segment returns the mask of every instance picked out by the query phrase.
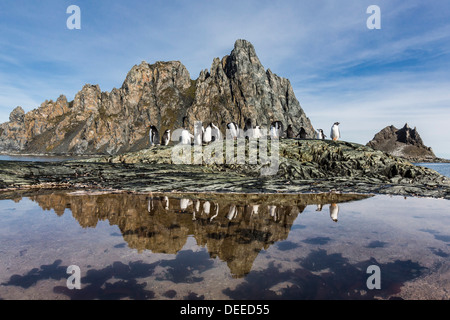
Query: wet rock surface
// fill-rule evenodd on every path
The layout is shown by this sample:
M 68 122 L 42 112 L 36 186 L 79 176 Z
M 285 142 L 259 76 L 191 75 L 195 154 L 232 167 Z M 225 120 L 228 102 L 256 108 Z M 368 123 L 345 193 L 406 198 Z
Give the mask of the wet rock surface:
M 450 180 L 433 170 L 415 165 L 401 158 L 357 144 L 343 141 L 301 140 L 282 139 L 279 145 L 279 165 L 276 175 L 260 176 L 263 164 L 230 164 L 225 161 L 221 164 L 208 164 L 204 162 L 200 164 L 172 164 L 172 156 L 173 146 L 157 147 L 117 156 L 103 156 L 82 161 L 70 161 L 53 163 L 45 162 L 22 162 L 6 161 L 0 162 L 0 187 L 4 192 L 22 189 L 56 188 L 117 190 L 139 192 L 183 192 L 226 193 L 316 193 L 320 192 L 369 193 L 432 197 L 450 199 Z

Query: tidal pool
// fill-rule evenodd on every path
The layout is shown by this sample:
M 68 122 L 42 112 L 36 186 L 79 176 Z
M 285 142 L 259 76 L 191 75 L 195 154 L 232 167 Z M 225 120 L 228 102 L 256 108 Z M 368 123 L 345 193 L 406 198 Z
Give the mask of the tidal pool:
M 439 199 L 341 194 L 286 195 L 198 194 L 150 194 L 54 191 L 41 191 L 36 193 L 10 195 L 0 202 L 0 299 L 173 299 L 204 300 L 284 299 L 450 299 L 450 214 L 448 201 Z M 81 272 L 80 289 L 69 289 L 67 268 L 72 265 L 78 266 Z M 369 266 L 378 266 L 380 289 L 370 289 L 367 283 Z

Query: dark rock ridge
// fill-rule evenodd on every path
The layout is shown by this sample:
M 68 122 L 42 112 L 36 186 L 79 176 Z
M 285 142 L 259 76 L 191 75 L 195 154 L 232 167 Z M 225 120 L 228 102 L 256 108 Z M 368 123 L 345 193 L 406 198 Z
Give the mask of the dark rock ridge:
M 258 58 L 252 44 L 245 40 L 237 40 L 230 55 L 214 59 L 210 70 L 203 70 L 197 80 L 191 80 L 189 72 L 181 62 L 177 61 L 149 63 L 145 62 L 134 66 L 128 73 L 121 87 L 112 89 L 111 92 L 102 92 L 99 86 L 87 84 L 76 95 L 73 101 L 68 102 L 66 97 L 62 95 L 55 101 L 46 101 L 38 108 L 27 113 L 19 106 L 11 112 L 10 121 L 0 125 L 0 151 L 55 154 L 119 154 L 124 152 L 140 150 L 149 147 L 148 134 L 150 125 L 154 125 L 162 132 L 167 129 L 176 129 L 182 126 L 184 116 L 187 120 L 186 125 L 193 131 L 194 121 L 198 120 L 206 123 L 215 122 L 224 133 L 226 123 L 233 121 L 243 127 L 246 118 L 251 118 L 254 123 L 267 128 L 272 121 L 282 121 L 285 127 L 290 123 L 297 132 L 303 126 L 309 136 L 314 137 L 314 129 L 295 96 L 289 80 L 276 76 L 270 69 L 265 70 Z
M 412 196 L 421 196 L 450 199 L 450 179 L 428 168 L 416 166 L 404 159 L 358 144 L 341 141 L 304 140 L 282 139 L 279 148 L 279 167 L 275 175 L 260 176 L 262 164 L 207 164 L 173 164 L 171 158 L 172 146 L 153 148 L 115 156 L 106 156 L 84 160 L 51 163 L 37 162 L 20 162 L 0 161 L 0 194 L 20 189 L 63 188 L 113 190 L 139 192 L 190 192 L 241 193 L 315 193 L 319 192 L 370 193 Z
M 383 151 L 395 156 L 401 157 L 415 162 L 428 161 L 433 161 L 437 159 L 433 151 L 430 147 L 425 146 L 416 128 L 412 129 L 406 123 L 403 128 L 398 129 L 392 125 L 384 128 L 374 136 L 374 138 L 366 144 L 373 149 Z

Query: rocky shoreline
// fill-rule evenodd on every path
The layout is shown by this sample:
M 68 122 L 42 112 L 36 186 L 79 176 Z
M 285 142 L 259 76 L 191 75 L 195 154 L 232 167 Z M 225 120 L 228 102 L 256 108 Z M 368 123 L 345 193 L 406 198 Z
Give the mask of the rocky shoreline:
M 359 144 L 342 141 L 282 139 L 279 145 L 279 159 L 278 170 L 275 175 L 261 176 L 262 164 L 205 164 L 173 164 L 171 156 L 174 146 L 152 148 L 116 156 L 104 156 L 81 160 L 48 162 L 0 161 L 0 190 L 3 195 L 22 190 L 61 189 L 122 191 L 123 192 L 167 192 L 279 194 L 284 193 L 343 193 L 382 194 L 439 198 L 450 199 L 450 179 L 430 169 L 414 165 L 406 160 Z

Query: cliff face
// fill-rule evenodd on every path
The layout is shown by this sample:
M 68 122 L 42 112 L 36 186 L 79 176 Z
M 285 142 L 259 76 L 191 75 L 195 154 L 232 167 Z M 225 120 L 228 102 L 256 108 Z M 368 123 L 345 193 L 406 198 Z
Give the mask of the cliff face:
M 366 144 L 373 149 L 386 152 L 394 156 L 398 156 L 404 158 L 415 161 L 417 160 L 421 161 L 432 160 L 436 158 L 435 154 L 430 147 L 425 146 L 416 128 L 412 129 L 406 123 L 403 128 L 399 129 L 391 125 L 378 132 L 371 141 Z
M 210 71 L 206 70 L 202 71 L 197 82 L 194 103 L 188 108 L 188 120 L 191 127 L 195 121 L 204 119 L 221 125 L 221 129 L 225 130 L 224 123 L 235 121 L 242 129 L 247 118 L 251 118 L 253 126 L 257 123 L 262 127 L 269 128 L 271 121 L 282 121 L 285 129 L 291 123 L 296 135 L 302 125 L 310 138 L 314 138 L 314 129 L 310 121 L 305 114 L 296 98 L 289 80 L 275 75 L 270 69 L 265 70 L 257 56 L 252 44 L 244 40 L 238 40 L 229 56 L 214 59 Z
M 55 101 L 46 101 L 38 108 L 27 113 L 19 106 L 10 114 L 10 121 L 0 125 L 0 151 L 66 154 L 117 154 L 129 151 L 134 151 L 149 147 L 148 134 L 150 125 L 155 125 L 161 133 L 167 129 L 173 130 L 182 127 L 184 116 L 187 120 L 186 125 L 192 130 L 195 121 L 212 122 L 216 123 L 224 133 L 226 123 L 233 121 L 243 127 L 246 118 L 251 118 L 254 123 L 267 128 L 272 121 L 282 121 L 286 128 L 290 123 L 297 132 L 302 125 L 310 137 L 314 137 L 314 129 L 302 109 L 294 94 L 289 80 L 279 77 L 263 67 L 258 58 L 252 44 L 244 40 L 237 40 L 231 55 L 214 59 L 210 71 L 206 70 L 202 71 L 197 80 L 191 80 L 189 73 L 183 64 L 177 61 L 149 63 L 143 62 L 130 70 L 120 89 L 115 88 L 110 92 L 102 92 L 98 85 L 86 85 L 76 95 L 73 101 L 68 102 L 65 96 L 61 96 Z

